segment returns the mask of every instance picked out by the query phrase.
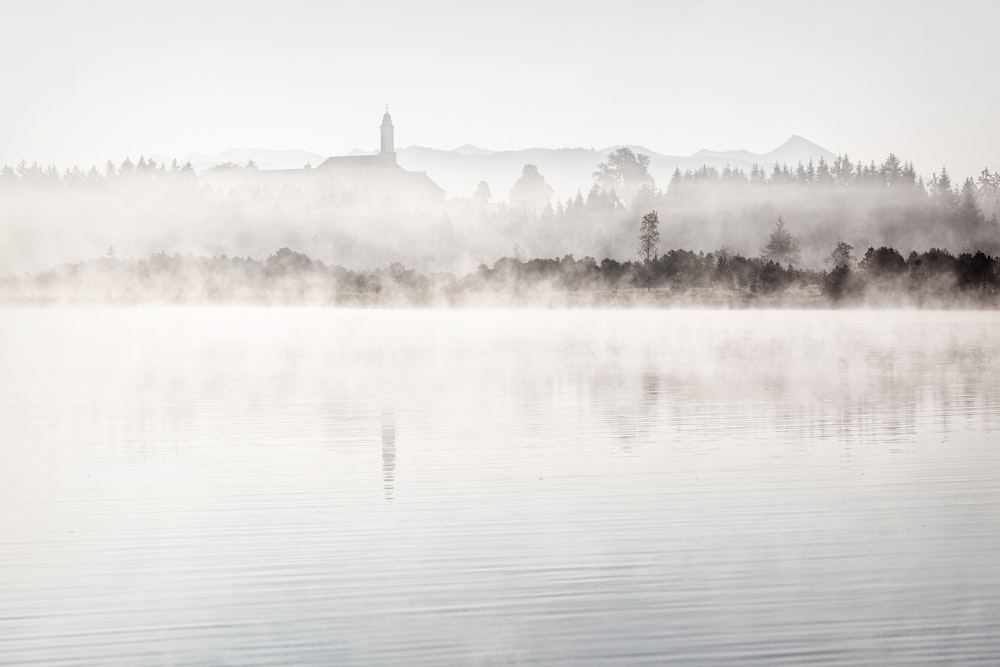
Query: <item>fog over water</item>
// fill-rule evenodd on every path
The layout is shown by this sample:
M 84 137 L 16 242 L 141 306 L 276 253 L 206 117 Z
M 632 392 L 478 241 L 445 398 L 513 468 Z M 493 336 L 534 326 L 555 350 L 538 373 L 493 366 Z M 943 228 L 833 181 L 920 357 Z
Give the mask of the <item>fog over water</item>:
M 998 318 L 994 312 L 865 311 L 395 311 L 328 309 L 138 308 L 0 310 L 3 465 L 0 469 L 0 664 L 322 664 L 663 663 L 860 664 L 991 663 L 998 653 L 1000 513 Z
M 0 19 L 0 542 L 0 666 L 95 667 L 241 665 L 1000 665 L 1000 98 L 996 0 L 805 3 L 798 0 L 413 2 L 174 0 L 6 3 Z

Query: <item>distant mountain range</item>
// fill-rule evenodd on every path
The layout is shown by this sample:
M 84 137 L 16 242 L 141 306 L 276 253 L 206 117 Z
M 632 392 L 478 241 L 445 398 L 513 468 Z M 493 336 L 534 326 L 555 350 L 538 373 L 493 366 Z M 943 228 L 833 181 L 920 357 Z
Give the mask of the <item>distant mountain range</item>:
M 470 197 L 480 181 L 488 182 L 495 200 L 505 200 L 525 163 L 533 163 L 554 189 L 556 197 L 562 200 L 574 196 L 579 189 L 585 196 L 593 182 L 593 172 L 618 145 L 601 149 L 570 148 L 552 149 L 538 148 L 510 151 L 494 151 L 467 144 L 451 150 L 411 146 L 398 150 L 398 163 L 408 170 L 423 171 L 444 188 L 450 197 Z M 659 153 L 641 146 L 630 146 L 634 151 L 651 156 L 650 170 L 659 188 L 667 185 L 674 170 L 696 169 L 704 165 L 721 169 L 728 166 L 749 171 L 754 162 L 769 170 L 777 163 L 794 167 L 799 162 L 818 161 L 821 157 L 831 163 L 835 157 L 834 153 L 798 135 L 793 135 L 784 143 L 768 153 L 754 153 L 746 150 L 716 151 L 704 149 L 688 156 L 673 156 Z M 244 148 L 234 148 L 215 155 L 195 153 L 179 158 L 180 162 L 190 162 L 198 170 L 228 163 L 245 164 L 252 159 L 259 169 L 277 169 L 300 168 L 307 164 L 318 166 L 326 156 L 302 150 L 271 150 Z M 371 154 L 375 151 L 353 150 L 351 154 Z

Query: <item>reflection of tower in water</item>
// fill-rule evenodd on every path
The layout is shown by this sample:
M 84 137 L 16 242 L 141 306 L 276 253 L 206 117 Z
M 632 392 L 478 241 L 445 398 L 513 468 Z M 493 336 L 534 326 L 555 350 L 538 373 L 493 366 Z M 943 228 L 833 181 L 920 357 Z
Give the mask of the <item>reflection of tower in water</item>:
M 393 497 L 395 467 L 396 463 L 394 415 L 392 411 L 383 410 L 382 415 L 381 433 L 382 441 L 382 467 L 385 498 L 390 501 Z

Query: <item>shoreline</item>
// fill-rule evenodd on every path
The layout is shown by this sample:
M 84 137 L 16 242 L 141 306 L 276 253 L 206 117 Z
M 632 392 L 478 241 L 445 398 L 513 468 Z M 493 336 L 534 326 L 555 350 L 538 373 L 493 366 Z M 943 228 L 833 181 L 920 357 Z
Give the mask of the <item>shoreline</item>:
M 207 298 L 188 298 L 110 297 L 81 296 L 70 298 L 45 295 L 21 296 L 0 296 L 0 309 L 145 308 L 304 308 L 356 310 L 687 310 L 792 310 L 806 311 L 868 310 L 947 311 L 978 310 L 1000 310 L 1000 298 L 949 298 L 945 296 L 918 298 L 913 295 L 883 294 L 874 298 L 833 300 L 818 293 L 757 295 L 750 292 L 693 290 L 672 294 L 668 287 L 650 290 L 629 290 L 557 292 L 529 296 L 482 292 L 473 292 L 457 295 L 408 298 L 402 295 L 339 294 L 331 297 L 295 298 L 268 297 L 215 299 Z

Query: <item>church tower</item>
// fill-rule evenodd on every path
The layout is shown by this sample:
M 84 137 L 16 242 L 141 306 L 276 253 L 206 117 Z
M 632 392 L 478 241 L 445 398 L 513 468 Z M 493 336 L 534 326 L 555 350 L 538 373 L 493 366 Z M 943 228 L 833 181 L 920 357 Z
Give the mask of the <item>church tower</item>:
M 383 117 L 381 127 L 381 147 L 379 156 L 383 161 L 394 164 L 396 163 L 396 155 L 394 149 L 394 127 L 386 106 L 386 111 Z

